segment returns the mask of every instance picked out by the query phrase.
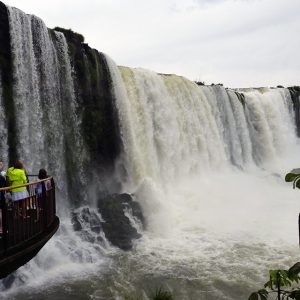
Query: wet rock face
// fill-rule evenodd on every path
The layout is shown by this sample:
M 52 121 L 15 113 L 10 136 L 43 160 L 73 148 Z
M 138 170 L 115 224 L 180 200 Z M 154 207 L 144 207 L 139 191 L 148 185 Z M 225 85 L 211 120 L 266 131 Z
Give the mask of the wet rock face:
M 74 230 L 81 233 L 84 239 L 93 242 L 102 242 L 102 237 L 101 233 L 103 233 L 108 241 L 113 245 L 123 250 L 131 250 L 133 245 L 133 241 L 141 237 L 133 223 L 138 223 L 139 227 L 143 228 L 144 220 L 141 209 L 138 203 L 134 201 L 130 194 L 112 194 L 99 199 L 98 204 L 98 213 L 100 213 L 101 217 L 90 208 L 88 207 L 83 208 L 72 213 L 72 221 Z
M 111 80 L 109 71 L 104 54 L 94 49 L 90 48 L 84 41 L 84 37 L 80 34 L 67 29 L 57 27 L 53 29 L 63 33 L 67 41 L 69 49 L 69 53 L 72 66 L 75 72 L 75 91 L 79 106 L 78 108 L 82 114 L 82 129 L 91 160 L 95 163 L 99 163 L 99 167 L 105 167 L 106 171 L 113 165 L 115 158 L 120 154 L 120 143 L 121 143 L 116 113 L 114 109 L 114 99 L 111 92 Z
M 95 49 L 90 48 L 84 41 L 84 37 L 80 34 L 67 29 L 57 27 L 53 29 L 63 33 L 68 44 L 69 54 L 71 64 L 74 71 L 73 79 L 78 108 L 77 108 L 81 118 L 81 130 L 82 134 L 88 154 L 85 173 L 87 178 L 93 178 L 96 169 L 101 181 L 103 185 L 100 192 L 119 192 L 118 183 L 111 185 L 111 181 L 106 179 L 113 177 L 115 162 L 120 153 L 122 145 L 119 126 L 115 108 L 114 98 L 112 94 L 111 81 L 109 70 L 106 61 L 105 55 Z M 68 178 L 68 184 L 71 194 L 74 189 L 76 190 L 80 183 L 76 180 L 76 176 Z M 76 167 L 76 162 L 67 158 L 67 166 L 71 174 Z M 76 205 L 81 206 L 81 200 L 78 198 Z M 72 195 L 72 199 L 77 199 L 77 195 Z M 54 31 L 50 30 L 53 36 Z M 72 143 L 67 144 L 72 145 Z
M 104 222 L 102 223 L 102 227 L 106 237 L 112 244 L 124 250 L 129 250 L 132 248 L 132 244 L 133 240 L 138 238 L 141 236 L 131 222 L 128 216 L 128 213 L 143 226 L 144 220 L 141 209 L 138 203 L 132 200 L 131 195 L 127 194 L 112 194 L 114 195 L 109 195 L 103 198 L 99 199 L 98 203 L 98 207 Z
M 297 131 L 297 134 L 300 138 L 300 87 L 298 86 L 293 86 L 295 87 L 290 87 L 288 88 L 290 92 L 292 98 L 294 109 L 295 115 L 295 119 Z

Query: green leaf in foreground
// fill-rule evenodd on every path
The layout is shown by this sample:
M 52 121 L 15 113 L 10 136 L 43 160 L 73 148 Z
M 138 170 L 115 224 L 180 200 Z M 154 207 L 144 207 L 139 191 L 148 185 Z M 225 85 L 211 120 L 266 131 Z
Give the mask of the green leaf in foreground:
M 173 300 L 173 298 L 172 294 L 168 291 L 165 291 L 161 289 L 163 288 L 158 288 L 160 289 L 156 290 L 155 295 L 151 297 L 151 300 Z
M 262 289 L 256 292 L 254 292 L 249 296 L 248 300 L 267 300 L 268 298 L 268 291 L 266 289 Z
M 294 181 L 294 179 L 298 176 L 300 175 L 298 174 L 292 173 L 288 173 L 287 175 L 286 173 L 285 180 L 286 182 L 290 182 Z
M 293 182 L 293 188 L 297 188 L 296 187 L 300 189 L 300 173 L 299 175 L 300 169 L 295 169 L 293 170 L 287 174 L 286 173 L 285 180 L 287 182 Z

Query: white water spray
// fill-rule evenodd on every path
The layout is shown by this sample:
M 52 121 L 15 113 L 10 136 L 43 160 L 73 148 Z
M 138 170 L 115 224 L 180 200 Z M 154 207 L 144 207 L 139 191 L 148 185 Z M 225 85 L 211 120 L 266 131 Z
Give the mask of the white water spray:
M 7 144 L 8 134 L 7 130 L 6 117 L 4 111 L 4 106 L 3 95 L 2 84 L 1 79 L 0 80 L 0 134 L 1 138 L 0 151 L 0 160 L 5 161 L 7 161 L 8 151 L 8 142 Z M 1 78 L 1 73 L 0 74 L 0 78 Z
M 250 284 L 254 290 L 257 283 L 265 280 L 268 268 L 285 267 L 295 262 L 297 250 L 297 217 L 300 206 L 297 192 L 284 182 L 283 175 L 295 166 L 300 166 L 299 141 L 296 137 L 291 97 L 287 89 L 244 90 L 244 104 L 233 90 L 226 90 L 222 87 L 202 87 L 181 77 L 173 75 L 160 75 L 140 69 L 117 68 L 110 59 L 109 64 L 113 79 L 125 149 L 125 160 L 129 178 L 124 184 L 124 189 L 134 193 L 142 205 L 148 227 L 132 259 L 139 262 L 141 268 L 158 277 L 163 277 L 167 281 L 174 277 L 198 282 L 203 288 L 193 292 L 198 300 L 204 291 L 210 299 L 240 299 L 246 296 Z M 173 286 L 176 291 L 183 297 L 184 293 Z M 256 276 L 251 276 L 251 270 L 257 272 Z M 242 282 L 239 287 L 231 282 Z M 225 286 L 232 286 L 229 292 Z

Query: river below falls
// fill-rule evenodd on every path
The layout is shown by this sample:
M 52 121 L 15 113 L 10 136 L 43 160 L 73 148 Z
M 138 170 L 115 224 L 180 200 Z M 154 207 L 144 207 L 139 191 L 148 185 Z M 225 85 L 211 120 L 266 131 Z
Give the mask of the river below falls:
M 53 254 L 57 249 L 57 243 L 64 237 L 61 231 L 51 240 L 35 259 L 16 273 L 16 278 L 10 286 L 2 290 L 3 297 L 9 299 L 118 299 L 123 300 L 127 296 L 142 297 L 150 296 L 160 287 L 171 291 L 175 299 L 247 299 L 250 293 L 261 288 L 268 279 L 268 270 L 278 268 L 287 269 L 299 260 L 298 231 L 298 214 L 300 210 L 299 191 L 294 190 L 278 176 L 267 175 L 262 172 L 253 175 L 239 172 L 217 174 L 212 178 L 182 182 L 174 194 L 170 189 L 164 192 L 164 201 L 157 199 L 150 203 L 141 203 L 146 215 L 148 226 L 141 239 L 137 240 L 132 251 L 125 252 L 110 246 L 106 247 L 99 256 L 83 263 L 79 260 L 73 264 L 63 257 L 58 257 L 60 252 Z M 139 197 L 145 190 L 149 194 L 150 185 L 148 181 L 137 193 Z M 54 261 L 45 268 L 44 260 Z M 64 231 L 64 224 L 60 230 Z

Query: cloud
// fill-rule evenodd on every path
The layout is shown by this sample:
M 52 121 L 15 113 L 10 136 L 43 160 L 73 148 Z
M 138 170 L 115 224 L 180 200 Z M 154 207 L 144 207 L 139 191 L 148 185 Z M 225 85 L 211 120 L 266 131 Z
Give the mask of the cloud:
M 68 0 L 62 1 L 54 0 L 46 2 L 35 0 L 9 0 L 5 2 L 20 8 L 28 13 L 32 13 L 42 18 L 48 27 L 59 26 L 72 29 L 83 34 L 90 45 L 95 48 L 108 54 L 119 64 L 135 67 L 142 67 L 165 73 L 176 73 L 192 79 L 201 79 L 207 82 L 223 82 L 228 86 L 276 85 L 280 83 L 286 85 L 299 84 L 300 41 L 298 37 L 300 30 L 300 22 L 298 15 L 300 8 L 300 1 L 294 0 L 166 0 L 125 0 Z

